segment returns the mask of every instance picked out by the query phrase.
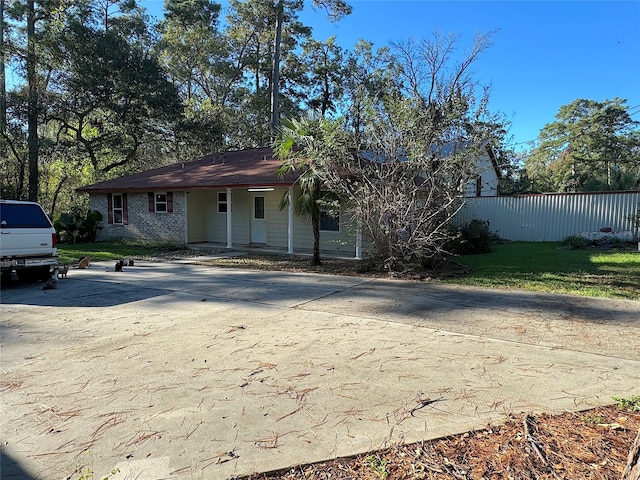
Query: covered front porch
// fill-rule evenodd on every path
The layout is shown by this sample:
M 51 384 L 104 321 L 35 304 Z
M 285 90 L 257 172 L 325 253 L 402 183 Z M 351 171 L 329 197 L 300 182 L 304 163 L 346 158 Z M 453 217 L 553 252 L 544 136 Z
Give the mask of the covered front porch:
M 280 209 L 283 196 L 288 193 L 291 199 L 300 193 L 296 186 L 249 186 L 229 188 L 193 189 L 185 192 L 187 217 L 186 228 L 186 242 L 192 247 L 197 246 L 214 250 L 219 248 L 293 254 L 309 254 L 313 247 L 312 226 L 294 215 L 292 202 Z M 362 258 L 362 242 L 358 229 L 347 222 L 344 215 L 322 222 L 320 236 L 321 251 L 325 254 L 356 258 Z

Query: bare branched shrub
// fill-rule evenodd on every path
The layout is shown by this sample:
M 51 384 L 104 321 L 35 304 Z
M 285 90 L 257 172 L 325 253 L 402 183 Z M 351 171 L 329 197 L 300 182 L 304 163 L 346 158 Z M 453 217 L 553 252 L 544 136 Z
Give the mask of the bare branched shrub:
M 358 92 L 358 129 L 346 129 L 348 121 L 311 118 L 297 122 L 289 122 L 276 143 L 276 150 L 285 163 L 293 161 L 298 169 L 311 171 L 323 188 L 337 194 L 343 212 L 349 213 L 355 227 L 360 228 L 372 255 L 381 258 L 389 270 L 407 270 L 414 267 L 437 264 L 446 254 L 445 248 L 455 234 L 448 224 L 462 206 L 464 193 L 479 173 L 477 166 L 501 126 L 487 111 L 488 90 L 476 85 L 469 68 L 489 45 L 489 35 L 477 36 L 470 50 L 458 64 L 453 61 L 457 37 L 435 33 L 432 39 L 418 43 L 411 41 L 393 46 L 391 59 L 387 68 L 395 75 L 378 75 L 365 96 Z
M 434 264 L 443 257 L 445 247 L 453 235 L 448 223 L 462 206 L 464 190 L 476 179 L 478 159 L 485 156 L 497 123 L 487 112 L 488 91 L 474 82 L 469 68 L 489 45 L 489 35 L 477 36 L 471 49 L 459 64 L 453 61 L 457 37 L 435 33 L 432 39 L 418 43 L 411 41 L 393 46 L 397 75 L 388 81 L 383 91 L 378 91 L 368 99 L 364 126 L 356 149 L 338 149 L 329 156 L 321 169 L 324 184 L 339 195 L 349 207 L 355 221 L 360 223 L 365 240 L 390 269 L 405 269 L 417 264 Z M 341 144 L 331 133 L 331 144 Z

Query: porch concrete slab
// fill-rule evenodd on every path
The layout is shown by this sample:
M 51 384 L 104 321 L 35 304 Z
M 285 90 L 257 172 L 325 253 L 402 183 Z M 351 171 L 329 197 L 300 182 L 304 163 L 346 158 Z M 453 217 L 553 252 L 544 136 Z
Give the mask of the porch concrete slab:
M 589 299 L 360 278 L 222 269 L 185 264 L 141 262 L 116 274 L 111 264 L 96 264 L 87 270 L 73 270 L 56 290 L 42 291 L 39 284 L 11 284 L 1 292 L 0 396 L 3 468 L 2 478 L 67 478 L 78 465 L 89 465 L 97 479 L 117 467 L 116 479 L 222 479 L 369 451 L 398 442 L 418 441 L 466 431 L 502 421 L 508 413 L 577 410 L 612 402 L 610 397 L 640 395 L 640 302 Z

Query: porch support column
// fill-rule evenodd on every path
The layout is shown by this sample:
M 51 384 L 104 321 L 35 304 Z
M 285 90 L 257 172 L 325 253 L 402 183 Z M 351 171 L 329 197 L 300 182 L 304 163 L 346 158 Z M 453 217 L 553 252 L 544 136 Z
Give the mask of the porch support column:
M 187 246 L 189 241 L 188 234 L 188 193 L 190 192 L 185 191 L 183 192 L 184 198 L 185 209 L 184 216 L 184 242 L 185 246 Z
M 293 186 L 290 186 L 288 190 L 289 199 L 288 206 L 288 254 L 294 254 L 293 247 L 293 200 L 294 202 L 293 195 Z
M 227 248 L 230 249 L 232 248 L 232 195 L 231 188 L 227 188 L 226 191 L 227 206 L 226 219 L 227 241 Z
M 358 218 L 357 222 L 356 233 L 355 256 L 356 259 L 361 259 L 362 257 L 362 220 Z

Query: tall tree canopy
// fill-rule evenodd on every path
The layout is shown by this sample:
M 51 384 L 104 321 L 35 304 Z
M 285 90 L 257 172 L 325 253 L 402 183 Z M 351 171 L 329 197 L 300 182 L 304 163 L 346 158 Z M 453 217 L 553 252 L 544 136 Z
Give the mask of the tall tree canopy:
M 540 145 L 532 151 L 525 164 L 528 177 L 537 191 L 554 191 L 564 192 L 640 189 L 640 123 L 631 118 L 626 100 L 615 98 L 611 100 L 600 101 L 578 99 L 560 108 L 555 121 L 548 124 L 540 131 Z
M 225 38 L 219 29 L 220 4 L 207 0 L 166 0 L 165 5 L 165 18 L 155 27 L 160 37 L 153 50 L 158 54 L 160 63 L 178 92 L 184 108 L 184 115 L 176 125 L 174 132 L 174 141 L 161 153 L 176 160 L 195 157 L 224 147 L 223 134 L 225 119 L 228 114 L 233 85 L 243 75 L 230 57 L 231 50 Z
M 147 26 L 149 20 L 134 0 L 85 0 L 69 3 L 56 0 L 37 2 L 13 2 L 8 12 L 12 34 L 8 37 L 12 64 L 17 73 L 23 73 L 24 82 L 13 85 L 7 97 L 8 127 L 1 137 L 10 154 L 1 167 L 15 173 L 3 177 L 3 196 L 18 198 L 40 199 L 52 212 L 61 189 L 138 169 L 141 147 L 167 134 L 182 108 L 174 88 L 151 53 L 153 40 Z M 23 189 L 24 176 L 28 176 L 28 196 Z
M 168 81 L 154 58 L 140 45 L 132 44 L 121 34 L 111 29 L 97 29 L 79 24 L 72 24 L 68 30 L 64 46 L 66 53 L 65 70 L 57 75 L 48 119 L 59 124 L 61 141 L 73 143 L 78 152 L 84 156 L 98 174 L 105 173 L 119 167 L 125 167 L 133 162 L 140 146 L 166 134 L 164 129 L 179 117 L 182 108 L 175 88 Z M 127 168 L 118 170 L 121 174 Z
M 279 81 L 281 40 L 282 26 L 286 19 L 285 12 L 285 6 L 288 2 L 284 0 L 277 0 L 275 5 L 276 11 L 276 28 L 274 46 L 272 77 L 271 102 L 271 132 L 273 136 L 279 123 L 280 115 L 279 95 L 280 87 Z M 314 7 L 321 7 L 325 9 L 331 21 L 336 21 L 345 16 L 351 13 L 351 7 L 343 0 L 313 0 Z M 303 2 L 296 0 L 292 4 L 293 9 L 301 9 Z
M 370 43 L 361 40 L 352 52 L 339 47 L 336 38 L 314 39 L 312 29 L 300 21 L 303 0 L 230 0 L 224 13 L 216 0 L 164 0 L 164 18 L 154 24 L 135 0 L 46 0 L 4 1 L 0 6 L 2 61 L 15 81 L 0 90 L 0 184 L 4 198 L 37 198 L 54 214 L 84 201 L 73 193 L 77 186 L 178 161 L 184 161 L 209 152 L 268 145 L 279 118 L 302 118 L 308 110 L 314 112 L 323 125 L 312 130 L 320 137 L 336 116 L 351 150 L 365 150 L 392 163 L 416 158 L 416 168 L 440 169 L 444 164 L 459 168 L 439 177 L 454 189 L 472 169 L 461 159 L 486 141 L 494 124 L 486 115 L 486 97 L 469 76 L 469 68 L 489 41 L 480 36 L 460 63 L 454 60 L 456 37 L 439 35 L 425 42 L 408 42 L 375 51 Z M 352 10 L 344 0 L 315 0 L 309 4 L 320 14 L 337 21 Z M 456 145 L 452 157 L 432 147 L 447 144 Z M 389 231 L 393 214 L 383 214 Z M 319 185 L 310 183 L 317 201 Z M 374 213 L 360 211 L 362 219 Z M 321 180 L 330 184 L 328 172 Z M 375 175 L 369 170 L 357 174 Z
M 311 30 L 297 18 L 305 3 L 301 0 L 230 0 L 225 23 L 220 20 L 221 6 L 213 0 L 165 0 L 165 17 L 155 25 L 135 0 L 31 0 L 24 2 L 2 0 L 0 7 L 0 145 L 0 186 L 4 197 L 39 199 L 53 212 L 57 198 L 70 200 L 72 187 L 219 150 L 260 146 L 270 143 L 273 112 L 295 118 L 304 111 L 306 99 L 324 97 L 315 107 L 330 110 L 339 99 L 337 75 L 328 80 L 333 65 L 339 73 L 339 57 L 322 72 L 305 68 L 322 43 L 312 43 Z M 351 10 L 343 0 L 314 0 L 313 5 L 335 21 Z M 13 82 L 7 86 L 5 68 L 10 69 Z

